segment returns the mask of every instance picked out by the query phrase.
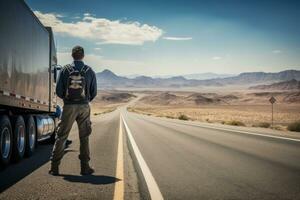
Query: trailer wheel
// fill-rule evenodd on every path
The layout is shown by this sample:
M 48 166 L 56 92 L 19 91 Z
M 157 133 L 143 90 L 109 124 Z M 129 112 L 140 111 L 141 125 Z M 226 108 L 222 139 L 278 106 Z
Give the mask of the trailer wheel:
M 29 157 L 34 153 L 36 146 L 36 124 L 34 119 L 31 115 L 26 118 L 26 139 L 25 154 L 28 158 Z
M 24 154 L 25 154 L 26 140 L 26 128 L 24 120 L 22 116 L 17 116 L 15 119 L 14 123 L 13 134 L 13 146 L 12 157 L 14 161 L 18 161 L 23 158 Z
M 13 138 L 12 134 L 12 130 L 10 121 L 8 117 L 6 116 L 0 116 L 0 164 L 5 165 L 7 165 L 9 162 L 11 157 L 12 151 L 12 138 Z

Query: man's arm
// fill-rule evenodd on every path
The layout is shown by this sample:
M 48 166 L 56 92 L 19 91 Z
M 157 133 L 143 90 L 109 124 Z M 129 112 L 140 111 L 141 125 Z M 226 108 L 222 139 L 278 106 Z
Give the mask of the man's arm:
M 94 71 L 92 71 L 92 78 L 90 88 L 90 101 L 91 101 L 96 97 L 97 93 L 97 83 L 96 76 Z
M 57 96 L 61 98 L 62 99 L 63 99 L 65 95 L 65 91 L 64 76 L 64 70 L 62 70 L 59 76 L 59 80 L 58 80 L 56 88 L 56 92 Z

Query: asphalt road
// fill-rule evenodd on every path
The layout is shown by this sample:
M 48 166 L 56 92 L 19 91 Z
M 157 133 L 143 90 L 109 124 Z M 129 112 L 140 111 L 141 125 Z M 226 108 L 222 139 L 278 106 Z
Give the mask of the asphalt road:
M 164 199 L 281 199 L 300 199 L 300 141 L 293 141 L 276 138 L 265 137 L 258 135 L 251 135 L 232 131 L 210 128 L 205 128 L 194 125 L 196 123 L 182 122 L 177 120 L 157 118 L 130 113 L 124 113 L 124 118 L 158 186 Z M 253 130 L 249 127 L 249 131 Z
M 53 177 L 47 174 L 49 166 L 49 158 L 52 146 L 48 144 L 41 144 L 34 156 L 12 165 L 0 172 L 0 199 L 112 199 L 120 196 L 115 194 L 124 194 L 124 199 L 137 199 L 153 197 L 158 200 L 160 194 L 163 199 L 300 199 L 300 140 L 289 140 L 272 137 L 267 137 L 229 130 L 218 126 L 203 127 L 192 122 L 187 122 L 151 117 L 127 112 L 124 108 L 104 115 L 93 117 L 93 131 L 90 142 L 92 163 L 97 172 L 92 176 L 79 176 L 80 169 L 78 157 L 79 142 L 76 125 L 69 136 L 74 142 L 67 150 L 60 169 L 62 175 L 58 177 Z M 121 152 L 118 143 L 120 133 L 123 140 Z M 251 134 L 255 129 L 248 129 Z M 157 191 L 156 196 L 151 193 Z M 136 145 L 135 148 L 132 139 Z M 124 176 L 120 172 L 124 172 Z
M 65 152 L 66 153 L 62 161 L 60 168 L 61 175 L 57 177 L 52 176 L 47 173 L 50 166 L 49 158 L 52 150 L 52 145 L 48 144 L 40 144 L 34 155 L 30 158 L 25 159 L 18 163 L 10 165 L 0 173 L 0 199 L 64 199 L 113 199 L 115 184 L 120 181 L 124 181 L 125 189 L 125 199 L 139 199 L 139 195 L 137 185 L 137 180 L 132 163 L 127 150 L 126 142 L 124 142 L 124 178 L 121 180 L 116 175 L 117 156 L 120 116 L 119 112 L 115 111 L 104 115 L 93 117 L 92 122 L 93 132 L 90 138 L 91 164 L 95 169 L 96 173 L 90 176 L 80 176 L 80 162 L 78 158 L 79 150 L 79 140 L 78 136 L 77 125 L 74 125 L 69 137 L 73 142 Z

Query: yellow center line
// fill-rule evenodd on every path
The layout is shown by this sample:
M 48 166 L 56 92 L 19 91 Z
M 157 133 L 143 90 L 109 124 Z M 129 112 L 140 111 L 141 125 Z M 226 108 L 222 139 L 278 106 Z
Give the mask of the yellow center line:
M 116 178 L 120 180 L 116 182 L 114 192 L 114 200 L 123 200 L 124 198 L 124 170 L 123 151 L 123 138 L 122 123 L 121 116 L 120 114 L 119 130 L 118 149 L 117 158 L 116 177 Z

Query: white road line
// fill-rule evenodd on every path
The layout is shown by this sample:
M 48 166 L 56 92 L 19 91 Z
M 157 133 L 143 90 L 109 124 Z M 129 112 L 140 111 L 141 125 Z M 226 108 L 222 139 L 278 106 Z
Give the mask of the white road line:
M 233 132 L 245 134 L 258 136 L 272 138 L 285 140 L 292 141 L 300 142 L 300 139 L 289 138 L 280 136 L 276 136 L 263 134 L 250 132 L 246 131 L 236 130 L 228 129 L 213 127 L 209 127 L 200 125 L 196 125 L 196 126 L 200 126 L 201 127 L 215 129 L 219 130 L 223 130 Z
M 136 143 L 126 122 L 122 116 L 121 114 L 121 117 L 125 126 L 126 131 L 128 135 L 129 140 L 134 152 L 141 170 L 146 182 L 150 195 L 152 200 L 163 200 L 163 197 L 157 184 L 150 170 L 141 154 L 141 153 Z
M 114 190 L 114 200 L 123 200 L 124 198 L 124 165 L 123 154 L 123 138 L 122 123 L 121 116 L 120 114 L 119 131 L 118 146 L 117 161 L 116 174 L 116 178 L 120 179 L 120 180 L 116 182 Z
M 289 138 L 280 136 L 267 135 L 265 134 L 249 132 L 248 131 L 236 130 L 224 128 L 220 128 L 216 127 L 203 125 L 191 123 L 192 124 L 186 123 L 182 123 L 182 122 L 178 124 L 183 124 L 187 125 L 200 127 L 204 128 L 220 130 L 232 132 L 245 134 L 258 136 L 271 138 L 278 139 L 287 140 L 289 141 L 300 142 L 300 139 Z M 176 121 L 172 122 L 172 123 L 176 123 L 174 122 Z

